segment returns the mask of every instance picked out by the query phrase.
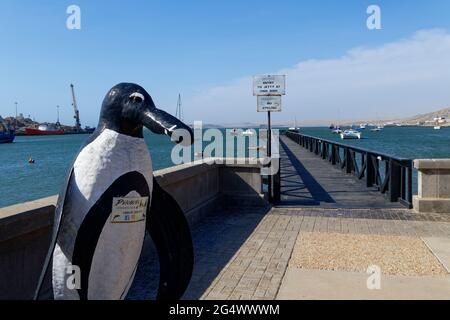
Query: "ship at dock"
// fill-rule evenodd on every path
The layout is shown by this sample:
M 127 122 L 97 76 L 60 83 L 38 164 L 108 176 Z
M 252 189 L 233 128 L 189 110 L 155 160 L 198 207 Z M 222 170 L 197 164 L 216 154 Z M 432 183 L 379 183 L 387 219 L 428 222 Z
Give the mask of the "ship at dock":
M 32 136 L 55 135 L 64 135 L 65 131 L 60 128 L 48 125 L 40 125 L 36 128 L 25 128 L 25 135 Z
M 68 126 L 60 124 L 59 115 L 59 110 L 60 106 L 56 106 L 57 110 L 57 119 L 56 123 L 50 123 L 46 122 L 42 123 L 36 122 L 32 120 L 29 114 L 27 118 L 22 114 L 17 115 L 17 102 L 16 105 L 16 116 L 7 118 L 4 119 L 4 127 L 6 128 L 14 126 L 15 130 L 9 133 L 8 137 L 5 129 L 3 131 L 2 135 L 4 142 L 11 138 L 11 134 L 15 136 L 51 136 L 60 135 L 83 134 L 92 134 L 96 129 L 87 126 L 83 128 L 81 126 L 81 122 L 73 85 L 71 85 L 72 101 L 72 105 L 74 112 L 75 126 Z
M 0 144 L 8 143 L 12 143 L 14 141 L 15 137 L 15 130 L 8 127 L 3 123 L 3 120 L 0 116 Z

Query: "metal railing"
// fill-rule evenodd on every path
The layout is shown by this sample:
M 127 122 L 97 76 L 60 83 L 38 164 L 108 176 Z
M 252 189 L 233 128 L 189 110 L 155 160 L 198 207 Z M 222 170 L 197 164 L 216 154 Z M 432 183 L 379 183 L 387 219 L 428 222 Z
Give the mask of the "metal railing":
M 408 208 L 412 208 L 412 182 L 413 176 L 412 172 L 413 164 L 413 159 L 408 159 L 395 157 L 370 150 L 363 149 L 324 139 L 288 131 L 285 135 L 303 147 L 319 156 L 323 159 L 328 161 L 333 165 L 338 166 L 348 174 L 354 173 L 359 180 L 365 179 L 367 188 L 376 187 L 383 194 L 385 194 L 390 202 L 399 202 Z

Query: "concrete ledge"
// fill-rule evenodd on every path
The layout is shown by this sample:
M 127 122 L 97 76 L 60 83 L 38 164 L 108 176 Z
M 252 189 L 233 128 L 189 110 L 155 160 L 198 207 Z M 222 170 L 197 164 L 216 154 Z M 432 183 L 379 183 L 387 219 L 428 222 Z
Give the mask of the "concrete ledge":
M 0 209 L 0 243 L 26 234 L 35 231 L 39 229 L 48 227 L 53 224 L 53 216 L 57 198 L 57 196 L 50 197 L 22 204 L 15 205 Z
M 413 202 L 414 209 L 419 212 L 428 213 L 450 213 L 450 159 L 427 159 L 423 160 L 415 160 L 414 165 L 418 170 L 418 196 L 414 197 Z
M 422 170 L 439 169 L 446 170 L 450 170 L 450 159 L 417 159 L 419 160 L 414 160 L 414 167 L 417 169 Z
M 414 209 L 418 212 L 425 213 L 442 213 L 440 214 L 450 213 L 450 199 L 428 198 L 421 198 L 418 196 L 414 196 L 413 199 L 413 205 Z

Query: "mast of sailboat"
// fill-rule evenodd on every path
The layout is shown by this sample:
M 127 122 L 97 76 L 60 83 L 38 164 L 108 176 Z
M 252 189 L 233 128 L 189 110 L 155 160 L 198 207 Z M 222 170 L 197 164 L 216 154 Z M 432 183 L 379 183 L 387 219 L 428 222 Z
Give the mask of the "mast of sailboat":
M 176 113 L 176 117 L 181 121 L 183 120 L 182 117 L 182 109 L 181 94 L 180 95 L 179 93 L 178 98 Z
M 59 127 L 60 123 L 59 110 L 60 106 L 58 105 L 56 106 L 57 110 L 57 121 L 56 123 Z
M 18 129 L 17 128 L 17 124 L 18 110 L 18 102 L 15 102 L 15 119 L 14 130 Z

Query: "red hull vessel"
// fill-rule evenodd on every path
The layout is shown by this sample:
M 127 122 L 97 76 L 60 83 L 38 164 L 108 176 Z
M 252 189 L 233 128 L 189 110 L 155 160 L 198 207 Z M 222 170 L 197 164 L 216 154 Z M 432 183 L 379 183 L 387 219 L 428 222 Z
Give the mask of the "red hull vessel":
M 33 136 L 42 135 L 64 135 L 64 131 L 62 130 L 43 130 L 32 128 L 26 128 L 25 131 L 26 135 L 35 135 Z

